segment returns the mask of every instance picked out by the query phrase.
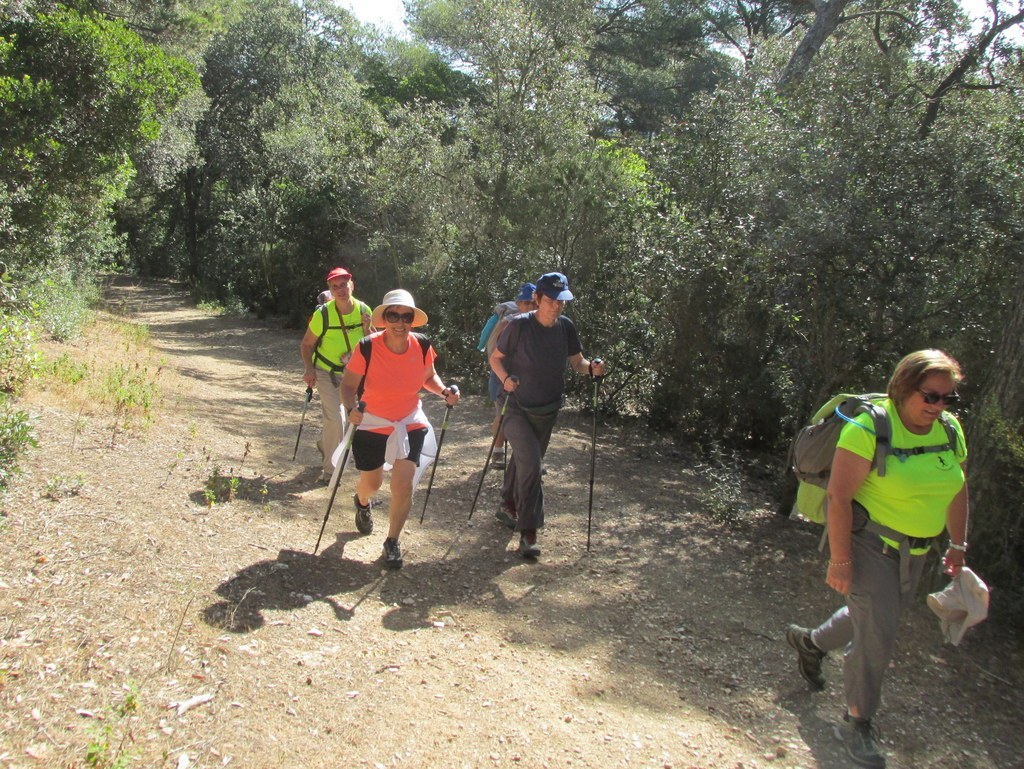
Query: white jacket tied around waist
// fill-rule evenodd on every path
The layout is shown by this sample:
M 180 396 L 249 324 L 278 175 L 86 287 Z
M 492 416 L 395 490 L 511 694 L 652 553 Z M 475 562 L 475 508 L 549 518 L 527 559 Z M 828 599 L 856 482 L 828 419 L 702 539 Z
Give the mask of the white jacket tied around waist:
M 385 450 L 385 470 L 390 470 L 396 460 L 406 458 L 409 452 L 408 426 L 412 424 L 424 424 L 427 430 L 419 463 L 413 478 L 413 487 L 414 491 L 427 467 L 435 460 L 437 452 L 436 440 L 433 429 L 420 403 L 415 410 L 399 421 L 392 421 L 365 411 L 361 423 L 356 429 L 370 430 L 389 427 L 394 428 L 388 439 Z M 344 439 L 335 451 L 333 462 L 337 468 L 344 447 L 349 441 Z M 350 429 L 357 426 L 350 425 Z

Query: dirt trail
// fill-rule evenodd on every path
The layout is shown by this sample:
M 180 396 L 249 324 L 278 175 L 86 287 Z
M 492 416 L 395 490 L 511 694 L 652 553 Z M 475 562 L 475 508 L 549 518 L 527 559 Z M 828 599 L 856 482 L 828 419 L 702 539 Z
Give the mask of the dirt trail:
M 109 410 L 54 382 L 25 398 L 38 420 L 40 446 L 5 500 L 0 526 L 0 767 L 619 767 L 847 767 L 829 726 L 842 708 L 840 662 L 827 662 L 828 689 L 811 695 L 798 675 L 780 631 L 788 620 L 816 621 L 837 605 L 822 583 L 814 528 L 778 518 L 758 489 L 628 425 L 601 425 L 592 551 L 585 551 L 590 420 L 565 412 L 548 453 L 546 491 L 549 513 L 540 562 L 526 563 L 514 552 L 515 538 L 492 517 L 498 479 L 490 475 L 473 522 L 465 521 L 486 451 L 490 412 L 483 398 L 469 397 L 454 413 L 423 526 L 418 523 L 422 489 L 403 539 L 406 568 L 385 574 L 380 563 L 383 513 L 368 538 L 355 534 L 350 500 L 353 476 L 345 480 L 318 556 L 311 555 L 328 495 L 318 481 L 318 404 L 309 412 L 297 463 L 290 462 L 302 401 L 297 332 L 197 311 L 174 286 L 118 279 L 107 291 L 113 315 L 80 343 L 48 351 L 97 369 L 126 360 L 160 384 L 156 421 L 146 429 L 114 429 Z M 879 720 L 892 767 L 1022 768 L 1023 658 L 1020 639 L 991 624 L 973 630 L 962 647 L 945 646 L 923 600 L 907 619 Z M 239 479 L 236 500 L 206 507 L 203 491 L 215 469 Z M 148 326 L 148 346 L 125 342 L 117 317 Z M 438 426 L 444 406 L 432 398 L 425 407 Z

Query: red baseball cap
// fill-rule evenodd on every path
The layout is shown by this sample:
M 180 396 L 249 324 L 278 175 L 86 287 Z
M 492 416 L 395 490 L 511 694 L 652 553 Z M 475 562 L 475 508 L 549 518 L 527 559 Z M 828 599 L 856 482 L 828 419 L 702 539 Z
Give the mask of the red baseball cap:
M 337 278 L 342 278 L 351 279 L 352 277 L 351 273 L 342 267 L 336 267 L 327 274 L 326 279 L 328 282 Z

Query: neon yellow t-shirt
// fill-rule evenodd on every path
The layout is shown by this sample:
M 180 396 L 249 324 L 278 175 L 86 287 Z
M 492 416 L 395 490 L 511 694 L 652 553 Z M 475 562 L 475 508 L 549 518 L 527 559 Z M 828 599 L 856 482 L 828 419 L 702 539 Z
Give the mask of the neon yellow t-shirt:
M 335 368 L 346 365 L 352 353 L 357 347 L 364 334 L 362 319 L 363 314 L 371 314 L 370 308 L 362 302 L 353 298 L 354 310 L 340 318 L 334 300 L 327 302 L 325 306 L 328 313 L 328 331 L 324 335 L 313 357 L 315 366 L 324 370 L 330 371 L 331 367 L 324 359 L 334 364 Z M 324 328 L 322 311 L 318 308 L 311 317 L 308 326 L 309 330 L 319 338 Z
M 954 415 L 948 414 L 958 436 L 956 449 L 901 457 L 893 455 L 886 456 L 886 473 L 881 478 L 874 467 L 854 495 L 854 499 L 869 511 L 872 520 L 912 537 L 936 537 L 943 531 L 950 502 L 966 483 L 963 466 L 967 453 L 962 427 Z M 895 405 L 889 398 L 881 402 L 888 415 L 892 431 L 891 444 L 894 448 L 905 449 L 943 445 L 949 442 L 947 431 L 940 420 L 936 420 L 928 434 L 920 435 L 911 432 L 903 425 Z M 871 415 L 858 414 L 855 423 L 844 426 L 837 445 L 874 463 L 876 443 Z

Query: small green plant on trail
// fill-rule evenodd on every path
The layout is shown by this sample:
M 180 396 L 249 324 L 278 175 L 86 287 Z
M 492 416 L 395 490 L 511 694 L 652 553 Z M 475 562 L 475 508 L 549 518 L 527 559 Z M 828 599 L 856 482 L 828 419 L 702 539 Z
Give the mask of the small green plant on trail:
M 111 446 L 115 442 L 119 427 L 129 427 L 138 422 L 149 424 L 153 418 L 153 406 L 159 394 L 159 389 L 156 378 L 160 375 L 160 368 L 152 375 L 149 368 L 136 363 L 132 365 L 117 365 L 108 371 L 101 388 L 101 397 L 104 401 L 112 404 L 114 408 L 115 420 L 112 427 Z
M 78 495 L 82 490 L 85 484 L 85 479 L 83 474 L 79 473 L 72 476 L 57 475 L 47 481 L 45 487 L 44 493 L 46 497 L 56 501 L 73 496 Z
M 136 363 L 132 365 L 119 364 L 108 371 L 102 386 L 102 394 L 107 401 L 112 403 L 117 411 L 138 413 L 148 421 L 151 417 L 151 410 L 158 393 L 155 375 L 151 376 L 148 368 Z
M 137 711 L 139 706 L 137 685 L 129 683 L 123 700 L 109 708 L 111 717 L 103 720 L 102 724 L 93 728 L 90 741 L 86 748 L 85 765 L 94 769 L 127 769 L 132 763 L 132 755 L 124 751 L 125 742 L 132 739 L 131 719 Z M 118 730 L 121 732 L 118 740 Z
M 218 502 L 229 502 L 234 500 L 241 484 L 241 479 L 230 471 L 228 475 L 223 475 L 219 467 L 215 467 L 205 483 L 203 494 L 208 507 Z
M 89 367 L 87 363 L 75 361 L 66 351 L 55 359 L 47 361 L 41 368 L 39 373 L 44 376 L 69 385 L 75 385 L 83 381 L 89 375 Z

